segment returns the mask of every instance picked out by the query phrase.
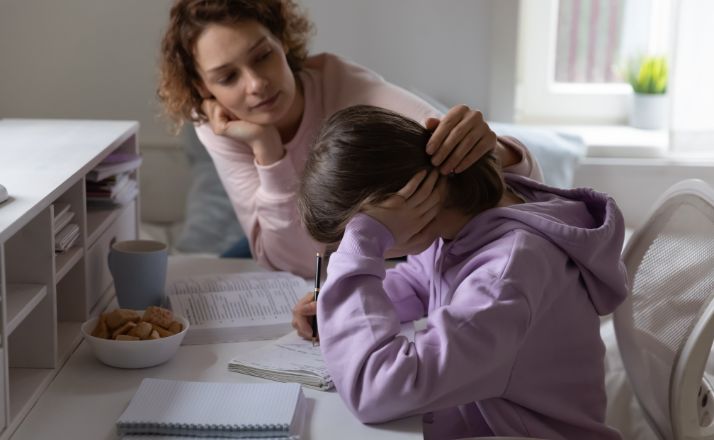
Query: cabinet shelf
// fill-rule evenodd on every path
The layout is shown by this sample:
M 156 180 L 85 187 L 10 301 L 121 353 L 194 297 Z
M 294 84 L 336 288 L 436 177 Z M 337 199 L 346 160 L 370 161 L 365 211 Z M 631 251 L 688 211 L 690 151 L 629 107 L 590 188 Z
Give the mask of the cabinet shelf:
M 73 247 L 63 253 L 55 256 L 55 262 L 56 282 L 60 282 L 67 273 L 83 256 L 83 248 L 79 247 Z
M 97 239 L 113 222 L 120 214 L 120 208 L 88 207 L 87 212 L 87 240 L 90 247 Z
M 33 368 L 9 368 L 10 385 L 9 389 L 10 399 L 10 419 L 18 421 L 20 414 L 26 414 L 39 396 L 54 376 L 55 372 L 53 369 Z
M 58 321 L 58 348 L 59 364 L 63 365 L 81 341 L 82 337 L 80 330 L 82 322 L 66 321 Z
M 138 238 L 138 198 L 123 206 L 91 206 L 87 204 L 86 175 L 112 153 L 139 155 L 137 140 L 138 124 L 133 121 L 107 121 L 0 119 L 0 175 L 12 198 L 2 204 L 0 219 L 0 358 L 0 440 L 9 439 L 44 391 L 81 342 L 81 324 L 113 298 L 113 283 L 107 267 L 107 257 L 110 244 L 117 240 L 129 240 Z M 66 252 L 55 254 L 58 228 L 68 221 L 80 232 Z M 138 184 L 140 171 L 135 169 L 130 175 Z
M 35 307 L 47 294 L 47 286 L 34 284 L 11 284 L 7 286 L 7 324 L 5 327 L 7 334 L 11 334 L 15 329 L 32 311 Z

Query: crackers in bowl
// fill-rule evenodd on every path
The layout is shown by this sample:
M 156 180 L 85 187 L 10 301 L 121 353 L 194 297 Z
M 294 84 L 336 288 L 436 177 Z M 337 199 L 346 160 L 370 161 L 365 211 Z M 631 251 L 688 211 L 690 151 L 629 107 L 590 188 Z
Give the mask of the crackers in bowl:
M 117 309 L 107 313 L 103 313 L 100 317 L 91 319 L 83 324 L 81 330 L 93 353 L 100 361 L 108 365 L 123 368 L 144 368 L 160 364 L 169 360 L 177 351 L 189 325 L 188 320 L 182 317 L 174 315 L 170 310 L 159 307 L 152 306 L 143 311 L 138 311 L 127 309 Z

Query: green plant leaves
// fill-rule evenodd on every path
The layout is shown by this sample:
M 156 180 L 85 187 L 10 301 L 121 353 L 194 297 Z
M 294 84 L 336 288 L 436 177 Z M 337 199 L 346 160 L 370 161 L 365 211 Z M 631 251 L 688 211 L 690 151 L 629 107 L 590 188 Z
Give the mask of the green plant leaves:
M 666 93 L 668 81 L 668 65 L 666 57 L 662 56 L 646 56 L 631 62 L 628 67 L 627 78 L 636 93 L 647 94 L 662 94 Z

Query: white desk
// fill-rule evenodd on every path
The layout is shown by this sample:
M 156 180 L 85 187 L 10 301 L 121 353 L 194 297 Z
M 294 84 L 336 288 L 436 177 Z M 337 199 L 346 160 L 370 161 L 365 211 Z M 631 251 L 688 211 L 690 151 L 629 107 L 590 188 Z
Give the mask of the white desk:
M 86 343 L 82 342 L 11 438 L 15 440 L 69 439 L 78 440 L 107 440 L 116 438 L 114 423 L 126 406 L 144 377 L 221 382 L 265 382 L 264 380 L 227 371 L 227 364 L 235 354 L 260 346 L 262 342 L 254 342 L 182 346 L 175 357 L 163 365 L 145 369 L 119 369 L 103 365 L 93 357 Z M 422 439 L 421 417 L 412 417 L 380 425 L 363 425 L 351 414 L 335 392 L 323 392 L 304 388 L 310 407 L 305 438 L 313 440 L 330 439 Z M 170 257 L 168 278 L 181 275 L 259 270 L 253 261 L 190 257 Z

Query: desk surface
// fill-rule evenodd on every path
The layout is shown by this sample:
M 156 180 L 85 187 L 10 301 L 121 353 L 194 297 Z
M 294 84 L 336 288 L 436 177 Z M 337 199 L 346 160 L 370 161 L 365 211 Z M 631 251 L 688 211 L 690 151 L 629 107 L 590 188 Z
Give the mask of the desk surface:
M 114 423 L 126 406 L 144 377 L 205 381 L 228 382 L 265 382 L 265 380 L 227 371 L 227 364 L 235 354 L 260 346 L 264 342 L 252 342 L 181 346 L 176 356 L 163 365 L 145 369 L 119 369 L 103 365 L 93 357 L 86 342 L 82 342 L 11 438 L 15 440 L 65 439 L 84 440 L 103 440 L 116 439 Z M 363 425 L 350 413 L 335 392 L 324 392 L 303 388 L 310 407 L 305 438 L 313 440 L 330 439 L 422 439 L 420 417 L 412 417 L 380 425 Z M 169 279 L 181 275 L 259 270 L 253 261 L 196 257 L 171 257 L 168 272 Z

